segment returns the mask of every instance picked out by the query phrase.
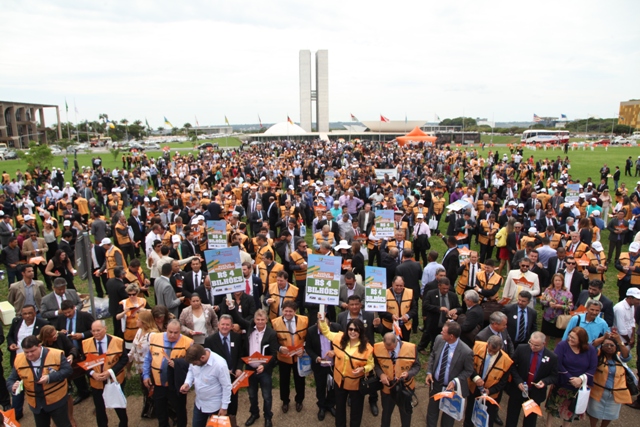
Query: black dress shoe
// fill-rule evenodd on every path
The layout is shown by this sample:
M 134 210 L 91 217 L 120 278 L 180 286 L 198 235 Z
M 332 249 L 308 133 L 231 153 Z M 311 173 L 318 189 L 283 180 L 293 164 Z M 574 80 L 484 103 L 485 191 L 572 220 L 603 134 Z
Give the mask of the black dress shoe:
M 378 407 L 376 403 L 370 403 L 370 408 L 371 412 L 374 417 L 377 417 L 379 413 Z
M 270 419 L 265 419 L 265 427 L 272 427 L 272 420 Z
M 282 411 L 283 413 L 287 413 L 289 409 L 289 405 L 288 403 L 284 403 L 282 406 Z
M 260 416 L 258 415 L 254 415 L 252 414 L 247 420 L 244 425 L 248 427 L 254 424 L 256 420 L 260 418 Z
M 626 406 L 630 407 L 634 409 L 640 409 L 640 400 L 636 399 L 632 404 L 627 404 Z
M 336 414 L 335 408 L 333 407 L 329 409 L 329 413 L 335 418 Z
M 319 421 L 323 421 L 325 418 L 326 411 L 323 409 L 319 409 L 317 416 L 317 417 Z
M 296 403 L 296 410 L 297 412 L 301 412 L 303 407 L 303 404 L 301 403 Z
M 76 405 L 83 401 L 84 400 L 88 398 L 88 396 L 86 395 L 79 395 L 74 399 L 73 404 Z
M 503 426 L 504 424 L 503 419 L 502 421 L 498 414 L 496 414 L 495 423 L 496 424 L 500 426 Z

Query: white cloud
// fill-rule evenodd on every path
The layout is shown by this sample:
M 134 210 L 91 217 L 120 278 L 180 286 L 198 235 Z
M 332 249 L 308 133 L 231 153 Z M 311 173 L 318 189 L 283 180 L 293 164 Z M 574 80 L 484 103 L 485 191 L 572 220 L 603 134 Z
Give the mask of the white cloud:
M 617 113 L 619 101 L 639 96 L 640 35 L 635 21 L 640 11 L 640 2 L 540 1 L 535 3 L 458 1 L 453 2 L 409 1 L 392 3 L 379 1 L 329 1 L 310 3 L 291 0 L 254 1 L 150 0 L 87 2 L 32 0 L 10 0 L 3 3 L 3 36 L 0 42 L 0 98 L 64 105 L 65 96 L 72 108 L 74 98 L 82 118 L 96 119 L 104 111 L 114 118 L 148 119 L 152 126 L 161 126 L 164 115 L 175 124 L 194 121 L 195 114 L 201 124 L 222 124 L 226 115 L 232 123 L 256 122 L 259 113 L 264 123 L 298 118 L 298 50 L 329 49 L 330 120 L 349 120 L 349 112 L 364 120 L 383 114 L 392 119 L 432 119 L 435 112 L 442 118 L 460 115 L 494 117 L 496 121 L 530 120 L 534 112 L 540 115 L 566 114 L 571 118 L 595 114 L 609 118 Z M 50 124 L 56 118 L 51 113 L 46 117 Z

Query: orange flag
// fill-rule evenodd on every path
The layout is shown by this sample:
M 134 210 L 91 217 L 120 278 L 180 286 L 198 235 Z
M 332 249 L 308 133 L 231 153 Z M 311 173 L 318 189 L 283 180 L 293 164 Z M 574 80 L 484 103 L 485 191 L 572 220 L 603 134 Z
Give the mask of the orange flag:
M 250 371 L 245 371 L 239 376 L 235 380 L 232 385 L 232 393 L 235 395 L 240 388 L 248 387 L 249 385 L 249 377 L 256 371 L 252 371 L 248 370 Z
M 300 345 L 292 346 L 287 346 L 289 353 L 287 356 L 291 357 L 298 356 L 302 355 L 304 351 L 304 344 L 298 344 Z
M 267 363 L 271 360 L 272 356 L 264 356 L 260 353 L 256 352 L 255 353 L 249 356 L 250 357 L 245 357 L 241 358 L 246 364 L 257 363 L 262 364 Z
M 230 421 L 228 416 L 224 416 L 212 415 L 207 422 L 206 427 L 230 427 L 231 425 Z
M 542 416 L 542 414 L 541 410 L 539 406 L 533 399 L 529 399 L 522 404 L 522 407 L 524 412 L 524 416 L 526 417 L 532 413 L 536 413 L 537 415 Z
M 87 371 L 89 371 L 97 366 L 103 365 L 105 363 L 107 354 L 102 355 L 88 354 L 83 362 L 78 362 L 78 366 L 82 368 Z
M 19 422 L 15 420 L 15 409 L 11 409 L 7 411 L 1 411 L 0 409 L 0 415 L 1 413 L 4 417 L 4 426 L 7 427 L 20 427 L 20 423 Z
M 453 397 L 455 393 L 453 392 L 449 392 L 445 391 L 443 392 L 437 393 L 433 395 L 434 400 L 437 401 L 443 398 L 453 398 Z

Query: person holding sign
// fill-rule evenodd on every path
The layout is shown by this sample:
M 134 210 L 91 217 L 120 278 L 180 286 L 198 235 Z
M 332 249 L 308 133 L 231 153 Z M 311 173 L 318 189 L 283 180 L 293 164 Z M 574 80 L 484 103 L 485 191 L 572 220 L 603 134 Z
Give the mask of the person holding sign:
M 404 388 L 415 389 L 415 375 L 420 371 L 420 364 L 415 344 L 398 340 L 393 331 L 384 335 L 383 342 L 376 343 L 373 348 L 376 373 L 383 385 L 382 394 L 382 409 L 381 426 L 390 426 L 392 413 L 396 405 L 398 406 L 402 427 L 410 427 L 412 412 L 406 410 L 411 407 L 411 402 L 406 402 L 403 397 L 398 396 Z
M 305 316 L 300 316 L 296 315 L 297 305 L 295 301 L 284 301 L 282 305 L 282 311 L 283 315 L 272 320 L 272 327 L 276 332 L 278 339 L 279 345 L 277 357 L 279 362 L 280 382 L 280 396 L 282 403 L 282 409 L 283 413 L 287 413 L 289 408 L 290 394 L 290 379 L 292 371 L 296 393 L 295 399 L 296 403 L 296 411 L 301 412 L 305 395 L 305 379 L 299 375 L 297 367 L 297 357 L 303 353 L 308 327 L 308 318 Z
M 558 379 L 558 360 L 554 352 L 545 348 L 546 336 L 540 332 L 532 332 L 528 344 L 517 347 L 513 356 L 513 366 L 511 370 L 512 380 L 508 385 L 506 391 L 510 395 L 507 410 L 506 426 L 517 426 L 522 406 L 527 400 L 532 399 L 537 405 L 541 405 L 546 398 L 548 386 L 556 383 Z M 534 413 L 524 416 L 523 427 L 535 427 L 538 416 Z
M 393 331 L 393 323 L 397 321 L 400 327 L 402 340 L 409 342 L 411 333 L 412 320 L 417 314 L 417 303 L 413 296 L 413 290 L 405 288 L 404 279 L 397 275 L 393 280 L 391 289 L 387 289 L 386 293 L 387 305 L 387 311 L 379 314 L 386 332 Z
M 72 369 L 62 350 L 42 347 L 36 336 L 31 335 L 22 340 L 21 345 L 23 352 L 17 355 L 10 375 L 7 381 L 7 387 L 15 396 L 19 391 L 21 384 L 24 388 L 27 402 L 33 413 L 36 427 L 49 427 L 52 420 L 57 427 L 66 427 L 70 426 L 67 407 L 69 398 L 67 380 L 72 374 Z
M 323 335 L 317 325 L 317 324 L 309 326 L 305 347 L 307 352 L 311 359 L 311 367 L 313 372 L 316 385 L 316 395 L 318 410 L 317 417 L 319 421 L 325 420 L 326 412 L 330 412 L 335 418 L 335 387 L 328 387 L 327 376 L 332 376 L 335 352 L 332 349 L 332 345 L 328 338 Z M 331 322 L 329 326 L 331 332 L 339 332 L 341 329 L 340 324 Z
M 180 387 L 180 392 L 186 395 L 193 384 L 196 394 L 192 422 L 192 427 L 205 427 L 211 415 L 226 415 L 231 398 L 231 381 L 227 374 L 228 368 L 226 361 L 220 356 L 196 343 L 187 350 L 185 359 L 190 365 L 184 384 Z
M 285 271 L 277 272 L 276 283 L 271 283 L 266 293 L 264 302 L 269 308 L 269 317 L 272 321 L 277 317 L 282 315 L 282 306 L 285 301 L 298 301 L 298 288 L 288 282 L 289 276 Z
M 363 322 L 359 319 L 353 319 L 348 322 L 346 332 L 331 332 L 327 319 L 317 321 L 323 335 L 331 341 L 334 354 L 335 354 L 333 376 L 335 382 L 336 410 L 335 423 L 336 427 L 347 427 L 347 398 L 351 399 L 351 419 L 349 425 L 354 426 L 360 426 L 363 412 L 364 395 L 359 392 L 360 380 L 373 370 L 374 366 L 373 353 L 373 347 L 368 343 Z M 323 315 L 319 314 L 319 318 Z

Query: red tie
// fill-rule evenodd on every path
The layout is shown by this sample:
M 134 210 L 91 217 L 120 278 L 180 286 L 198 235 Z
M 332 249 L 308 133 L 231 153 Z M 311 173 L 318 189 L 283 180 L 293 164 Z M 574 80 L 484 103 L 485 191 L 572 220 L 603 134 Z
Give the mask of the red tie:
M 247 280 L 246 278 L 246 287 L 245 292 L 247 295 L 251 295 L 251 288 L 249 282 L 248 278 Z
M 527 380 L 528 385 L 531 385 L 533 381 L 537 368 L 539 356 L 539 352 L 537 352 L 533 353 L 530 369 Z

